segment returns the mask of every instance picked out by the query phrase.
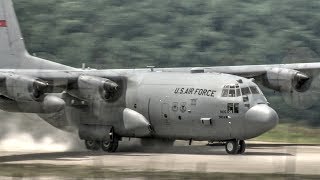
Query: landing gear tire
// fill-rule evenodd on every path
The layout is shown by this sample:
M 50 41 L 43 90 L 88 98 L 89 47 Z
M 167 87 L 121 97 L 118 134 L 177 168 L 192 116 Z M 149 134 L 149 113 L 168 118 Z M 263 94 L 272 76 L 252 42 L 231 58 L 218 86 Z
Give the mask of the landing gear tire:
M 88 150 L 95 150 L 95 151 L 100 149 L 100 142 L 99 141 L 89 140 L 85 140 L 85 145 Z
M 246 149 L 246 144 L 244 140 L 240 140 L 239 143 L 239 147 L 238 154 L 244 154 Z
M 119 144 L 118 141 L 102 141 L 101 146 L 102 150 L 106 152 L 115 152 L 117 149 Z
M 246 146 L 245 141 L 243 140 L 232 140 L 227 142 L 226 141 L 225 149 L 226 147 L 226 152 L 229 154 L 235 155 L 236 154 L 243 154 L 245 152 Z
M 229 154 L 237 154 L 237 153 L 239 150 L 239 145 L 237 141 L 235 140 L 231 140 L 233 141 L 228 141 L 225 146 L 226 152 Z

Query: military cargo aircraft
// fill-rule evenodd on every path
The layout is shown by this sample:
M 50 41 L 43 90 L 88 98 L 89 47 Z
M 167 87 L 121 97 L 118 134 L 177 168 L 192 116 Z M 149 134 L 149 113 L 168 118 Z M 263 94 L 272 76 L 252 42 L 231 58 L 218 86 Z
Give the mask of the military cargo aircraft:
M 26 50 L 11 0 L 2 0 L 0 6 L 0 109 L 10 112 L 34 113 L 53 126 L 66 131 L 76 131 L 89 150 L 97 150 L 101 148 L 108 152 L 115 152 L 121 139 L 125 137 L 141 138 L 142 145 L 152 141 L 158 141 L 170 146 L 176 140 L 215 141 L 225 143 L 227 154 L 243 154 L 246 148 L 245 140 L 256 137 L 270 130 L 276 126 L 279 120 L 277 113 L 271 107 L 259 87 L 255 82 L 259 82 L 263 85 L 273 90 L 289 94 L 289 103 L 298 104 L 303 108 L 308 108 L 313 105 L 309 103 L 310 98 L 315 98 L 312 92 L 318 88 L 314 82 L 319 80 L 317 74 L 320 68 L 320 63 L 237 66 L 213 67 L 169 68 L 119 69 L 94 70 L 74 68 L 32 56 Z

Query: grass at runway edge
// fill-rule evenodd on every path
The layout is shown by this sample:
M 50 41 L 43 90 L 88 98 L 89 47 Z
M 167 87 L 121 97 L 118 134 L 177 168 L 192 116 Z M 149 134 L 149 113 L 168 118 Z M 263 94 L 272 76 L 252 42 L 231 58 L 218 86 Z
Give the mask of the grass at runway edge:
M 277 127 L 261 136 L 258 137 L 252 140 L 260 141 L 275 142 L 300 143 L 320 144 L 320 130 L 319 128 L 315 128 L 307 127 L 295 124 L 279 124 Z
M 158 179 L 210 179 L 214 178 L 233 179 L 275 179 L 285 179 L 289 178 L 298 179 L 319 179 L 320 176 L 312 175 L 298 175 L 276 174 L 247 174 L 225 173 L 217 173 L 195 172 L 179 172 L 157 171 L 149 170 L 133 172 L 124 170 L 114 171 L 106 167 L 102 167 L 72 166 L 60 166 L 44 164 L 0 164 L 0 176 L 5 177 L 14 177 L 18 178 L 29 177 L 51 177 L 80 179 L 87 178 L 109 178 L 113 179 L 126 178 L 135 178 Z

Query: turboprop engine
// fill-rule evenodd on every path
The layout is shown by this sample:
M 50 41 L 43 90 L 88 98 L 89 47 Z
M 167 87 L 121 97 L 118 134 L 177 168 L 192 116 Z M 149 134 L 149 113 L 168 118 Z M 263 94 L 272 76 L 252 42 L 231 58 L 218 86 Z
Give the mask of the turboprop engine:
M 81 99 L 90 100 L 94 99 L 98 96 L 103 99 L 107 101 L 112 101 L 115 97 L 116 94 L 118 90 L 118 86 L 117 83 L 105 78 L 96 77 L 92 76 L 87 76 L 83 75 L 78 78 L 78 84 L 77 82 L 78 89 L 75 95 L 75 96 L 80 98 Z
M 266 72 L 263 81 L 264 85 L 272 89 L 277 91 L 288 92 L 294 91 L 302 92 L 307 91 L 310 87 L 311 83 L 310 79 L 312 79 L 307 75 L 301 72 L 294 70 L 290 69 L 278 68 L 274 68 Z
M 13 100 L 18 101 L 40 101 L 49 85 L 48 83 L 42 80 L 35 78 L 27 76 L 20 75 L 14 74 L 6 74 L 8 75 L 3 75 L 1 88 L 1 94 Z
M 52 113 L 57 112 L 63 109 L 65 105 L 64 100 L 59 97 L 59 94 L 49 94 L 48 91 L 49 87 L 49 83 L 40 79 L 35 78 L 28 76 L 21 75 L 15 74 L 1 74 L 0 77 L 1 81 L 0 92 L 1 95 L 0 102 L 1 109 L 12 112 L 40 113 Z
M 281 92 L 282 96 L 286 103 L 296 108 L 301 109 L 307 109 L 311 107 L 316 103 L 319 98 L 318 93 L 320 89 L 319 83 L 319 77 L 315 74 L 311 77 L 304 73 L 296 70 L 281 68 L 274 68 L 268 71 L 263 77 L 262 81 L 264 86 L 277 91 Z

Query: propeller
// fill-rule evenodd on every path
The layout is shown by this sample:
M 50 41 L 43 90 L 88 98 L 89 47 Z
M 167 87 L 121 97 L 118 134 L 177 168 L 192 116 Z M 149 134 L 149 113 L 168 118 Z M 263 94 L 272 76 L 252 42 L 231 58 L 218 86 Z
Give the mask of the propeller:
M 48 87 L 50 85 L 46 82 L 41 80 L 35 80 L 33 84 L 32 93 L 34 97 L 35 98 L 37 99 L 41 97 L 41 96 L 45 91 Z
M 294 88 L 299 92 L 303 92 L 308 89 L 310 84 L 309 82 L 311 82 L 311 78 L 307 75 L 303 73 L 297 73 L 294 78 L 293 83 L 294 81 Z
M 102 95 L 104 99 L 109 100 L 114 97 L 114 96 L 118 90 L 118 84 L 116 84 L 116 83 L 109 80 L 105 82 L 104 83 L 102 87 L 103 89 Z

